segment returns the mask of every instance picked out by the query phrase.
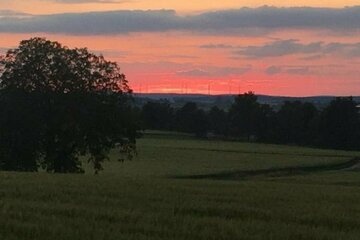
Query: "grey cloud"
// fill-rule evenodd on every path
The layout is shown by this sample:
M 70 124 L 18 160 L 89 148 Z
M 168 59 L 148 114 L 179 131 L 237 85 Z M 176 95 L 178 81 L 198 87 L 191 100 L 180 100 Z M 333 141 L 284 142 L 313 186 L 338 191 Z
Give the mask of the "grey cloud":
M 237 56 L 241 56 L 249 58 L 256 58 L 277 57 L 298 54 L 311 55 L 300 59 L 307 60 L 312 60 L 320 58 L 327 55 L 335 55 L 345 57 L 360 57 L 360 43 L 334 43 L 314 42 L 306 44 L 303 44 L 296 40 L 280 40 L 274 42 L 259 46 L 250 46 L 239 48 L 239 50 L 233 51 L 233 54 Z
M 130 54 L 129 53 L 128 51 L 122 51 L 111 49 L 105 49 L 101 50 L 92 50 L 93 53 L 106 56 L 107 57 L 117 58 L 120 57 L 125 57 Z
M 307 61 L 312 60 L 317 60 L 322 58 L 325 56 L 322 54 L 314 54 L 316 55 L 304 56 L 306 57 L 301 57 L 300 60 L 309 60 Z
M 90 35 L 111 34 L 135 32 L 143 32 L 164 31 L 176 28 L 177 24 L 176 23 L 177 19 L 174 11 L 168 10 L 160 10 L 156 11 L 124 11 L 102 12 L 80 13 L 73 13 L 35 16 L 29 19 L 21 20 L 0 21 L 0 32 L 36 32 L 59 33 L 79 35 Z
M 237 47 L 232 45 L 226 44 L 204 44 L 206 45 L 202 45 L 198 46 L 201 48 L 208 49 L 230 49 L 235 48 Z
M 306 28 L 317 29 L 321 28 L 328 29 L 349 29 L 351 28 L 358 29 L 360 21 L 360 6 L 352 7 L 348 7 L 340 9 L 328 8 L 293 7 L 287 8 L 281 8 L 264 6 L 259 8 L 244 8 L 237 10 L 229 10 L 210 12 L 195 16 L 194 18 L 198 24 L 194 26 L 205 27 L 210 27 L 220 29 L 225 27 L 234 29 L 239 28 L 262 28 L 266 29 L 297 28 Z
M 211 75 L 209 72 L 201 69 L 192 69 L 190 70 L 182 70 L 177 72 L 176 74 L 180 76 L 184 76 L 199 77 L 205 77 Z
M 266 69 L 266 73 L 270 75 L 274 75 L 282 72 L 282 71 L 281 67 L 277 66 L 271 66 Z
M 302 44 L 295 40 L 284 40 L 280 41 L 276 41 L 262 46 L 249 46 L 242 49 L 234 52 L 235 54 L 244 56 L 252 58 L 273 57 L 289 55 L 294 54 L 304 53 L 305 54 L 317 52 L 321 51 L 322 46 L 322 42 L 316 42 L 308 44 Z
M 7 19 L 20 18 L 31 17 L 32 15 L 25 13 L 11 10 L 5 9 L 0 9 L 0 18 L 3 22 L 4 21 Z
M 161 57 L 169 59 L 195 59 L 199 58 L 199 57 L 191 55 L 184 55 L 178 54 L 175 54 L 171 55 L 162 55 L 158 57 Z
M 311 66 L 270 66 L 264 71 L 269 75 L 274 75 L 282 73 L 286 73 L 292 75 L 305 75 L 313 73 L 312 68 L 315 68 Z
M 99 12 L 48 15 L 34 16 L 25 20 L 21 19 L 15 20 L 2 20 L 0 23 L 0 32 L 42 32 L 89 35 L 94 34 L 114 34 L 136 32 L 147 32 L 177 30 L 182 30 L 193 31 L 211 34 L 264 34 L 275 30 L 288 29 L 306 29 L 342 31 L 346 30 L 351 31 L 360 29 L 360 7 L 349 7 L 340 9 L 295 7 L 289 8 L 261 7 L 259 8 L 245 8 L 234 10 L 228 10 L 208 12 L 196 15 L 182 16 L 177 15 L 175 11 L 169 10 L 127 11 Z
M 271 75 L 281 74 L 298 75 L 332 75 L 339 74 L 343 75 L 345 73 L 343 72 L 345 67 L 342 65 L 272 65 L 274 66 L 269 66 L 265 71 L 266 74 Z
M 360 57 L 360 43 L 351 43 L 353 44 L 345 43 L 331 43 L 333 44 L 329 44 L 325 49 L 325 53 L 332 53 L 334 52 L 342 55 L 346 57 Z
M 215 67 L 209 68 L 196 68 L 188 70 L 177 71 L 176 74 L 180 76 L 195 77 L 211 77 L 209 78 L 236 76 L 243 75 L 251 70 L 252 66 L 249 65 L 237 68 L 226 67 L 220 68 L 222 67 L 213 68 Z
M 296 75 L 306 75 L 311 73 L 311 71 L 309 70 L 311 70 L 309 66 L 300 66 L 298 67 L 290 67 L 285 70 L 286 73 Z

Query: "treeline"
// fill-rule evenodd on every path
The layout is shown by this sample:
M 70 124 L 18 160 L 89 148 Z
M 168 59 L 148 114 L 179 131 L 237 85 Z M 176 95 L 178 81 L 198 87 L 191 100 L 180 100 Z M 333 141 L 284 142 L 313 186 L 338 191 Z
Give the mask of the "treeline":
M 282 144 L 291 144 L 329 148 L 353 150 L 360 149 L 360 110 L 357 106 L 357 103 L 350 97 L 337 98 L 332 101 L 323 109 L 318 109 L 311 103 L 297 101 L 284 103 L 279 110 L 275 111 L 270 105 L 258 103 L 256 95 L 252 91 L 238 96 L 228 110 L 221 109 L 216 106 L 207 111 L 200 108 L 193 102 L 189 102 L 177 109 L 173 108 L 169 102 L 165 100 L 159 101 L 149 101 L 141 109 L 142 122 L 145 129 L 179 131 L 188 133 L 192 133 L 199 137 L 215 137 L 219 138 Z

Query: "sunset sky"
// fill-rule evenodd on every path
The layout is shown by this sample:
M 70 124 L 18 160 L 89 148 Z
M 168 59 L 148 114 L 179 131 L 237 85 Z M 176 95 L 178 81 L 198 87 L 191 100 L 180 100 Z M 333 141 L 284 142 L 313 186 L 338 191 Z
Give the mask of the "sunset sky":
M 18 45 L 19 41 L 33 37 L 43 37 L 60 42 L 70 47 L 85 47 L 110 59 L 118 62 L 135 92 L 152 93 L 150 92 L 189 93 L 234 94 L 251 90 L 259 94 L 298 96 L 325 95 L 360 95 L 360 5 L 360 0 L 322 0 L 317 1 L 303 0 L 286 1 L 282 0 L 265 1 L 255 0 L 224 0 L 220 1 L 202 0 L 185 1 L 181 0 L 126 0 L 122 1 L 100 0 L 0 0 L 0 54 Z

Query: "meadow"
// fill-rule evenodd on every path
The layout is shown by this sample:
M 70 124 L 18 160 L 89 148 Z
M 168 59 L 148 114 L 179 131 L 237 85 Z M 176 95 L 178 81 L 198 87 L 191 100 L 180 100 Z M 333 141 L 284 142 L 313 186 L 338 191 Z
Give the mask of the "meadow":
M 116 161 L 117 153 L 113 151 L 111 160 L 104 165 L 105 170 L 98 175 L 94 175 L 89 165 L 85 175 L 66 174 L 26 173 L 0 172 L 0 240 L 93 239 L 99 240 L 112 239 L 186 239 L 190 240 L 213 239 L 274 239 L 278 240 L 291 239 L 360 239 L 360 174 L 348 164 L 356 158 L 360 156 L 360 152 L 352 152 L 306 148 L 301 147 L 203 140 L 195 139 L 190 136 L 158 133 L 144 135 L 138 142 L 138 155 L 134 160 L 121 163 Z

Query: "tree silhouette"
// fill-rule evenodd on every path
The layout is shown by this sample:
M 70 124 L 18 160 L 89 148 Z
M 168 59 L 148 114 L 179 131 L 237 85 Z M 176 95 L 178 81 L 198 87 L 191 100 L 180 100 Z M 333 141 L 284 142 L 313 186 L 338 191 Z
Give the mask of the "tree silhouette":
M 173 126 L 174 116 L 174 109 L 169 105 L 171 104 L 167 101 L 162 101 L 158 102 L 152 101 L 148 101 L 142 108 L 142 119 L 146 128 L 148 129 L 167 130 L 171 130 Z
M 206 113 L 202 110 L 198 108 L 196 103 L 190 102 L 188 103 L 187 103 L 181 108 L 176 112 L 176 117 L 177 127 L 179 131 L 181 131 L 189 133 L 194 133 L 198 136 L 203 138 L 206 134 L 208 129 L 208 123 Z
M 1 149 L 0 154 L 1 168 L 9 170 L 23 170 L 34 171 L 40 166 L 51 172 L 82 172 L 80 156 L 90 156 L 88 161 L 92 163 L 96 171 L 101 170 L 101 163 L 106 159 L 110 149 L 117 146 L 125 154 L 129 156 L 135 149 L 135 141 L 137 133 L 137 119 L 131 106 L 130 97 L 131 92 L 126 79 L 115 62 L 106 61 L 103 56 L 98 56 L 89 52 L 86 48 L 72 49 L 63 46 L 59 43 L 40 38 L 34 38 L 21 42 L 18 48 L 9 50 L 0 63 L 0 104 L 1 114 L 0 139 Z M 16 121 L 17 115 L 23 118 Z M 11 143 L 7 143 L 6 139 L 11 139 Z
M 211 108 L 208 114 L 209 124 L 209 129 L 215 133 L 215 134 L 224 136 L 227 135 L 227 114 L 225 111 L 221 109 L 216 106 L 215 106 Z
M 261 105 L 257 102 L 257 98 L 253 92 L 247 92 L 249 93 L 242 94 L 237 96 L 229 111 L 229 118 L 230 130 L 233 135 L 244 137 L 248 140 L 250 140 L 251 136 L 256 136 L 259 132 L 260 122 L 262 121 L 263 115 L 262 117 Z
M 274 127 L 275 133 L 274 140 L 281 143 L 287 143 L 307 145 L 311 145 L 314 141 L 316 137 L 316 126 L 315 126 L 318 115 L 318 111 L 314 105 L 310 103 L 304 103 L 297 101 L 292 102 L 286 101 L 277 113 Z
M 327 147 L 345 149 L 360 149 L 360 114 L 352 97 L 346 98 L 337 98 L 330 103 L 324 110 L 321 115 L 320 126 L 320 132 L 322 144 Z

